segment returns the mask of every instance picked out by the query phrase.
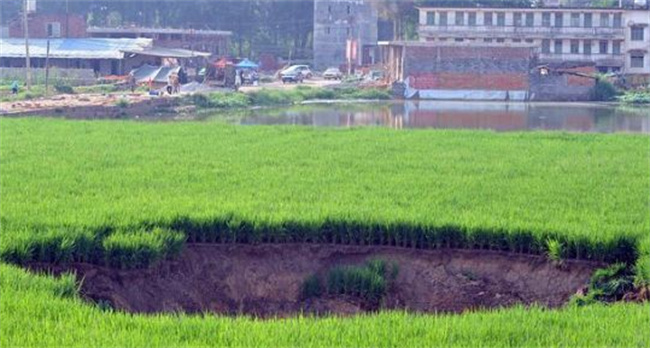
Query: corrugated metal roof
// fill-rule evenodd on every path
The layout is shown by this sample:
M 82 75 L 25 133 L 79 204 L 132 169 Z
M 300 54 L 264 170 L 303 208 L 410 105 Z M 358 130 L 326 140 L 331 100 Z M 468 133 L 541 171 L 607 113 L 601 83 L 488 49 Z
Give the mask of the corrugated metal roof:
M 166 67 L 164 66 L 160 67 L 148 65 L 143 65 L 141 68 L 135 69 L 131 71 L 135 78 L 137 83 L 145 83 L 151 80 L 157 83 L 167 83 L 170 75 L 174 73 L 179 74 L 181 67 Z
M 211 30 L 191 29 L 163 28 L 130 27 L 122 28 L 92 27 L 91 27 L 89 27 L 86 32 L 93 34 L 180 34 L 191 35 L 214 36 L 232 36 L 232 31 Z
M 50 58 L 79 59 L 123 59 L 124 55 L 123 51 L 142 51 L 153 46 L 153 39 L 140 38 L 136 39 L 107 39 L 97 38 L 85 39 L 74 38 L 70 39 L 50 39 Z M 25 57 L 25 43 L 23 39 L 0 39 L 0 57 L 7 58 L 21 58 Z M 30 56 L 34 58 L 45 58 L 47 54 L 47 39 L 32 39 L 30 42 Z
M 193 51 L 184 49 L 169 48 L 159 47 L 153 47 L 151 48 L 147 48 L 143 50 L 123 50 L 123 52 L 128 53 L 132 53 L 149 56 L 169 58 L 184 58 L 203 57 L 207 57 L 211 56 L 211 53 L 197 51 Z

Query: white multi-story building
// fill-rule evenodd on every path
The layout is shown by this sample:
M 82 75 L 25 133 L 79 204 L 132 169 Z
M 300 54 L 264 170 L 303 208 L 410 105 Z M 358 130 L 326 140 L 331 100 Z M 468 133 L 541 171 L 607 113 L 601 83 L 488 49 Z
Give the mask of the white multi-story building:
M 625 34 L 625 49 L 626 57 L 625 72 L 634 75 L 643 75 L 650 74 L 650 11 L 646 10 L 631 10 L 624 13 L 626 33 Z
M 442 45 L 521 46 L 528 46 L 536 48 L 540 61 L 551 62 L 594 62 L 598 70 L 602 72 L 610 71 L 631 74 L 650 74 L 650 10 L 631 10 L 620 8 L 482 8 L 457 8 L 421 7 L 419 11 L 419 35 L 421 41 L 438 42 Z

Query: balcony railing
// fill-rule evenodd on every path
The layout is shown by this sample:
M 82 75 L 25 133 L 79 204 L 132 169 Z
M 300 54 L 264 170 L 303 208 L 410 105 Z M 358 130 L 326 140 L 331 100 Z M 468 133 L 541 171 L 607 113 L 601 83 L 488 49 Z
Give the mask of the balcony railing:
M 419 30 L 421 34 L 438 34 L 449 35 L 453 37 L 495 37 L 499 36 L 518 37 L 533 37 L 554 38 L 558 37 L 577 38 L 599 38 L 597 39 L 617 38 L 624 39 L 625 35 L 625 28 L 599 27 L 588 28 L 580 27 L 542 27 L 538 26 L 532 27 L 508 26 L 462 26 L 450 25 L 446 26 L 432 25 L 420 25 Z

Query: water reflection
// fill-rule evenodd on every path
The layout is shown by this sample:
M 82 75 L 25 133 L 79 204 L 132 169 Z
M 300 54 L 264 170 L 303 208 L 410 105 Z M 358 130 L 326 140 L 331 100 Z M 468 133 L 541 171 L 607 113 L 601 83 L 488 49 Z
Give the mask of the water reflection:
M 650 133 L 650 110 L 646 108 L 618 107 L 599 104 L 575 103 L 549 104 L 543 103 L 454 102 L 430 101 L 409 101 L 404 103 L 376 104 L 354 104 L 314 105 L 272 110 L 258 110 L 241 120 L 241 124 L 291 124 L 324 127 L 381 126 L 396 128 L 487 129 L 498 131 L 549 130 L 580 132 L 599 132 L 604 133 L 617 132 Z

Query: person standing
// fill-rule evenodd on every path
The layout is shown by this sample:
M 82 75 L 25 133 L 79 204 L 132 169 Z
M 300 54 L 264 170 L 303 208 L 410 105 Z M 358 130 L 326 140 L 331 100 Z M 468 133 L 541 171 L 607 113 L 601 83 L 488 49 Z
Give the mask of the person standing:
M 19 90 L 19 84 L 15 79 L 10 86 L 12 93 L 13 94 L 17 94 Z
M 129 87 L 132 93 L 134 93 L 136 88 L 136 79 L 133 72 L 132 71 L 129 75 L 128 80 Z
M 235 87 L 237 88 L 242 85 L 242 75 L 241 71 L 236 71 L 235 74 Z
M 181 85 L 180 80 L 180 78 L 178 74 L 175 73 L 171 75 L 172 80 L 173 92 L 175 94 L 179 94 L 180 92 Z

